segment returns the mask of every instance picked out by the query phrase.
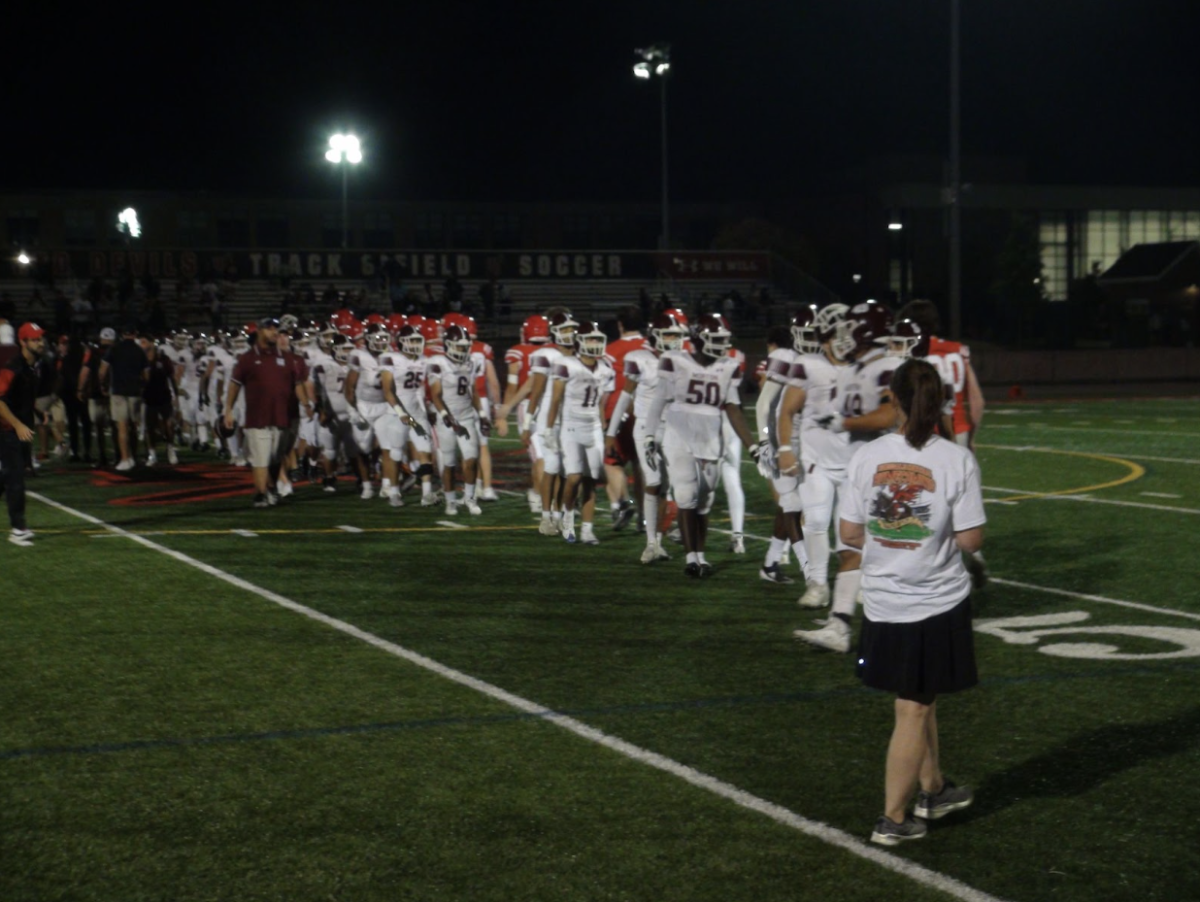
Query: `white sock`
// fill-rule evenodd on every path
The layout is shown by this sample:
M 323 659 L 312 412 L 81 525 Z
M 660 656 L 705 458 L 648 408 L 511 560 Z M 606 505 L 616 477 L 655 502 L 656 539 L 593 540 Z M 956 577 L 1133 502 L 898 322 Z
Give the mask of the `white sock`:
M 792 543 L 791 546 L 796 556 L 801 571 L 807 581 L 809 578 L 809 558 L 803 539 L 801 542 Z
M 689 552 L 686 556 L 687 563 L 699 563 L 700 559 L 698 554 L 694 552 Z
M 587 536 L 592 534 L 594 524 L 590 522 L 583 522 L 581 525 L 581 531 L 584 536 Z
M 390 479 L 384 478 L 381 482 L 381 495 L 390 495 L 392 488 L 392 483 Z
M 463 489 L 464 500 L 469 503 L 474 500 L 476 491 L 476 484 L 466 484 Z
M 843 615 L 849 619 L 853 616 L 856 606 L 856 598 L 861 582 L 861 569 L 855 569 L 839 573 L 834 584 L 832 611 L 834 615 Z
M 575 514 L 574 510 L 566 512 L 562 515 L 563 530 L 566 532 L 570 532 L 574 530 Z
M 806 530 L 803 539 L 803 543 L 807 551 L 809 563 L 806 574 L 814 583 L 827 584 L 828 578 L 830 547 L 828 532 L 821 530 Z
M 744 526 L 746 506 L 745 495 L 737 468 L 726 464 L 722 465 L 723 474 L 722 479 L 724 484 L 731 524 L 730 531 L 740 534 L 744 532 Z
M 646 493 L 643 502 L 643 512 L 645 523 L 645 531 L 648 545 L 655 543 L 657 535 L 657 527 L 659 500 L 658 496 Z
M 457 493 L 453 490 L 445 492 L 445 497 L 447 504 L 455 504 L 457 499 Z
M 432 481 L 429 479 L 424 479 L 421 483 L 423 497 L 429 497 L 432 493 Z
M 787 545 L 787 539 L 772 536 L 764 562 L 764 568 L 769 570 L 778 564 L 784 549 Z
M 551 512 L 547 510 L 543 510 L 541 514 L 542 521 L 549 521 L 552 519 Z

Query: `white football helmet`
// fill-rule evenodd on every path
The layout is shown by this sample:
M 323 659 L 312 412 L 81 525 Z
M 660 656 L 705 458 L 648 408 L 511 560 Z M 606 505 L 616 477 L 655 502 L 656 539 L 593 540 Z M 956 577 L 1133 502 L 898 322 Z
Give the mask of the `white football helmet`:
M 604 356 L 607 341 L 606 336 L 595 321 L 586 320 L 581 322 L 575 336 L 577 351 L 578 355 L 593 358 L 600 358 Z
M 464 364 L 469 360 L 472 346 L 472 341 L 464 326 L 454 325 L 445 330 L 443 337 L 443 343 L 446 356 L 455 364 Z

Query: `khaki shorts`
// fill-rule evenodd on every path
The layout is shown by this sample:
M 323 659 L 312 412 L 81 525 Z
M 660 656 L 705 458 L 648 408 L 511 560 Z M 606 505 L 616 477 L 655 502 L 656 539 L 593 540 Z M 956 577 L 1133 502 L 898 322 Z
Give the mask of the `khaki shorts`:
M 56 395 L 48 395 L 36 398 L 35 403 L 35 407 L 38 413 L 43 414 L 48 414 L 51 421 L 57 425 L 62 425 L 65 421 L 65 407 L 61 399 Z
M 110 409 L 113 422 L 139 422 L 141 418 L 141 413 L 143 401 L 140 397 L 113 395 L 110 400 Z
M 89 418 L 94 425 L 102 425 L 110 422 L 110 416 L 109 405 L 101 400 L 93 399 L 89 399 L 88 404 L 88 408 Z
M 282 430 L 277 427 L 265 427 L 261 428 L 244 428 L 246 455 L 251 468 L 268 468 L 275 460 L 279 449 Z

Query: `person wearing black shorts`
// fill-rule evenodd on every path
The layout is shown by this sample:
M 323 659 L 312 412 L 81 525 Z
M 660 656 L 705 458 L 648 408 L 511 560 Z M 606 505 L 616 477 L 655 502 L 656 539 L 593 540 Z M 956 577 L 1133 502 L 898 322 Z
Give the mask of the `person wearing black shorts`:
M 960 552 L 976 552 L 982 545 L 985 519 L 978 466 L 971 452 L 935 434 L 945 394 L 937 370 L 925 361 L 909 359 L 894 374 L 890 386 L 899 414 L 900 430 L 864 445 L 852 458 L 847 472 L 847 501 L 841 511 L 840 533 L 843 543 L 863 550 L 862 592 L 865 616 L 859 644 L 859 676 L 867 686 L 895 694 L 895 725 L 887 753 L 884 810 L 871 837 L 873 842 L 890 846 L 927 835 L 926 822 L 972 804 L 972 791 L 945 779 L 940 768 L 936 702 L 939 695 L 974 687 L 977 677 L 970 609 L 971 580 Z M 919 790 L 913 817 L 907 813 L 914 790 Z

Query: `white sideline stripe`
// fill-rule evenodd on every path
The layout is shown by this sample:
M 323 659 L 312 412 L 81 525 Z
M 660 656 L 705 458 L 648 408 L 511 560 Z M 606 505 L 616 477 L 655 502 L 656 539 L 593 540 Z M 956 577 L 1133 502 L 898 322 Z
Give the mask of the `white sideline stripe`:
M 1200 614 L 1149 605 L 1141 603 L 1111 598 L 1032 584 L 992 576 L 989 581 L 1003 585 L 1083 600 L 1129 608 L 1137 610 L 1200 621 Z
M 1200 459 L 1185 459 L 1143 455 L 1136 453 L 1120 453 L 1104 451 L 1096 451 L 1091 453 L 1112 457 L 1121 457 L 1137 461 L 1148 461 L 1194 465 L 1200 465 Z M 1011 446 L 991 444 L 980 444 L 976 447 L 992 449 L 1016 451 L 1023 451 L 1038 450 L 1053 451 L 1059 449 L 1038 448 L 1031 446 Z
M 998 504 L 1006 506 L 1018 506 L 1019 502 L 999 499 L 984 499 L 984 504 Z
M 1144 496 L 1151 497 L 1174 499 L 1179 499 L 1183 497 L 1182 495 L 1170 493 L 1150 492 L 1141 492 L 1140 494 Z
M 439 521 L 436 521 L 437 525 L 455 529 L 466 529 L 470 528 L 463 524 L 447 520 L 443 520 Z
M 362 533 L 364 530 L 360 528 L 350 525 L 339 525 L 337 528 L 348 533 Z
M 848 852 L 916 882 L 967 902 L 1003 902 L 999 898 L 980 891 L 956 879 L 876 848 L 846 832 L 821 822 L 809 819 L 667 757 L 635 745 L 457 670 L 340 620 L 327 615 L 184 554 L 134 534 L 33 492 L 28 495 L 56 509 L 97 525 L 259 597 L 331 628 L 518 710 L 546 720 L 576 735 L 638 762 L 669 774 L 782 824 Z

